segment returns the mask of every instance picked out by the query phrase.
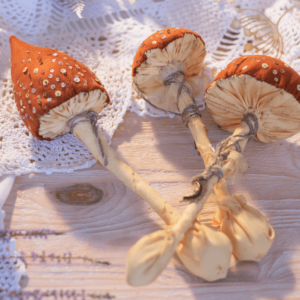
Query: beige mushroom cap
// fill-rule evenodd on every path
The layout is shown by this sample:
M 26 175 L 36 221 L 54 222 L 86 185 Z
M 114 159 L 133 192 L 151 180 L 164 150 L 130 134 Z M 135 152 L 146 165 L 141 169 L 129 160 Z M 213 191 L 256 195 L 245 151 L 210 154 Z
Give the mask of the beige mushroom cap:
M 227 130 L 232 133 L 236 128 L 240 126 L 242 118 L 249 113 L 255 114 L 258 120 L 259 128 L 255 136 L 259 141 L 267 143 L 285 139 L 295 134 L 300 131 L 300 77 L 295 71 L 282 61 L 267 56 L 255 55 L 239 57 L 229 64 L 225 70 L 221 71 L 207 89 L 205 96 L 205 102 L 215 121 L 222 129 Z

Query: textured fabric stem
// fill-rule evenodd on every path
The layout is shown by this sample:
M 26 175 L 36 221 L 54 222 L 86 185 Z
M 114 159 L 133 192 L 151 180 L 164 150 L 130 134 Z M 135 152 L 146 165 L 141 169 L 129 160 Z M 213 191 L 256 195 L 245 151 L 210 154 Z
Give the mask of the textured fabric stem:
M 79 114 L 75 116 L 68 121 L 68 126 L 71 132 L 73 132 L 76 125 L 77 125 L 84 122 L 90 122 L 92 126 L 93 132 L 97 139 L 97 142 L 101 151 L 102 160 L 102 164 L 105 166 L 107 165 L 107 161 L 105 153 L 100 139 L 98 134 L 97 123 L 98 114 L 96 112 L 92 111 L 86 111 L 84 112 Z
M 121 161 L 112 149 L 107 143 L 104 137 L 99 133 L 100 140 L 107 158 L 107 163 L 106 168 L 116 176 L 123 183 L 137 194 L 142 199 L 146 201 L 151 207 L 168 225 L 176 223 L 180 216 L 180 214 L 154 189 L 140 176 L 131 168 Z M 74 133 L 80 140 L 86 144 L 92 154 L 100 164 L 102 157 L 101 150 L 97 141 L 97 138 L 94 134 L 92 126 L 89 122 L 80 122 L 74 128 Z
M 207 169 L 200 175 L 194 177 L 192 183 L 198 183 L 198 190 L 192 195 L 184 197 L 184 201 L 195 201 L 199 195 L 201 187 L 201 182 L 204 183 L 203 179 L 212 174 L 211 170 L 213 166 L 217 166 L 221 168 L 223 161 L 227 159 L 233 147 L 239 152 L 241 153 L 244 149 L 248 140 L 253 137 L 258 128 L 258 123 L 255 116 L 248 114 L 243 120 L 240 127 L 236 129 L 233 135 L 218 144 L 215 154 L 214 153 L 207 137 L 207 134 L 202 123 L 200 118 L 194 121 L 189 122 L 189 127 L 194 137 L 198 151 L 199 151 L 203 158 Z M 223 199 L 229 196 L 225 180 L 220 180 L 215 189 L 216 195 Z M 222 170 L 226 172 L 226 168 Z

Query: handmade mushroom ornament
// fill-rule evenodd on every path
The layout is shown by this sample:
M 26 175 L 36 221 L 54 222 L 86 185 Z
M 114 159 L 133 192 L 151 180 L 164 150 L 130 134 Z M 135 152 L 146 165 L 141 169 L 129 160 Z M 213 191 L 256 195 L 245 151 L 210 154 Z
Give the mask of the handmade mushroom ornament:
M 300 75 L 281 60 L 262 55 L 242 56 L 228 64 L 227 68 L 219 73 L 206 91 L 205 100 L 208 108 L 217 124 L 223 129 L 234 134 L 220 144 L 227 147 L 226 151 L 243 151 L 249 138 L 253 136 L 257 140 L 264 143 L 274 142 L 288 138 L 300 131 Z M 234 198 L 224 199 L 219 207 L 215 217 L 215 222 L 219 224 L 222 231 L 226 233 L 232 242 L 236 256 L 252 258 L 250 245 L 254 245 L 261 250 L 257 252 L 256 260 L 261 259 L 261 253 L 265 253 L 268 249 L 268 243 L 274 239 L 274 232 L 272 228 L 260 213 L 246 204 L 245 200 L 241 195 Z M 240 232 L 248 232 L 248 239 Z M 229 147 L 234 142 L 235 146 Z
M 98 114 L 109 102 L 109 96 L 98 78 L 83 64 L 64 53 L 51 49 L 32 46 L 12 36 L 10 37 L 12 58 L 12 80 L 14 84 L 14 90 L 15 100 L 21 116 L 27 127 L 37 139 L 51 139 L 71 131 L 81 140 L 85 143 L 97 161 L 108 169 L 128 187 L 149 204 L 167 224 L 175 224 L 181 216 L 168 202 L 131 168 L 121 161 L 107 144 L 105 139 L 97 130 L 96 123 Z M 226 235 L 209 226 L 201 225 L 197 220 L 194 224 L 195 230 L 190 231 L 185 237 L 182 236 L 182 249 L 186 265 L 196 269 L 196 273 L 210 280 L 215 280 L 226 276 L 232 248 L 231 244 Z M 201 261 L 202 257 L 211 257 L 213 262 L 208 265 L 212 268 L 207 268 L 207 260 Z M 217 251 L 213 250 L 216 240 L 221 245 Z
M 201 121 L 200 114 L 194 100 L 195 94 L 200 90 L 193 86 L 193 79 L 199 79 L 205 52 L 195 41 L 200 38 L 196 34 L 184 29 L 172 28 L 159 32 L 161 39 L 165 40 L 166 32 L 173 36 L 168 36 L 168 42 L 161 42 L 157 33 L 148 38 L 140 47 L 134 59 L 133 70 L 133 85 L 140 96 L 157 108 L 181 115 L 183 122 L 190 128 L 198 150 L 202 156 L 206 167 L 206 171 L 192 180 L 198 187 L 195 194 L 183 199 L 187 201 L 197 201 L 187 208 L 188 213 L 184 213 L 186 220 L 170 231 L 169 235 L 177 236 L 176 230 L 182 233 L 188 226 L 188 217 L 193 218 L 201 209 L 214 185 L 219 204 L 230 203 L 229 207 L 223 206 L 223 214 L 218 213 L 219 219 L 231 214 L 236 216 L 231 219 L 231 230 L 235 234 L 225 231 L 230 237 L 233 244 L 235 256 L 241 260 L 259 260 L 267 253 L 274 239 L 274 231 L 264 217 L 256 210 L 247 205 L 243 197 L 235 195 L 231 196 L 227 189 L 226 182 L 223 177 L 233 177 L 239 172 L 244 172 L 247 166 L 240 152 L 232 150 L 246 142 L 245 137 L 240 136 L 230 142 L 233 147 L 228 147 L 227 142 L 219 146 L 215 154 L 207 136 L 206 128 Z M 128 255 L 128 262 L 133 256 L 141 255 L 146 246 L 156 248 L 156 256 L 152 252 L 151 268 L 157 272 L 161 271 L 166 264 L 167 258 L 161 263 L 156 257 L 167 257 L 165 252 L 169 252 L 169 259 L 173 249 L 164 247 L 163 239 L 170 239 L 167 235 L 160 232 L 146 236 L 133 246 Z M 256 123 L 249 114 L 245 120 L 245 125 L 253 131 Z M 251 221 L 253 225 L 250 229 L 247 221 Z M 173 238 L 173 245 L 177 243 L 177 239 Z M 240 217 L 245 222 L 238 223 Z M 148 271 L 151 263 L 148 259 Z M 189 35 L 189 41 L 185 37 Z M 156 235 L 156 241 L 152 237 Z M 133 273 L 133 269 L 127 268 Z M 195 71 L 189 73 L 191 69 Z
M 189 30 L 180 28 L 168 28 L 157 32 L 145 40 L 138 50 L 133 63 L 133 85 L 139 95 L 156 108 L 182 116 L 183 121 L 200 140 L 205 139 L 210 150 L 205 127 L 201 122 L 199 109 L 195 104 L 195 98 L 200 92 L 200 77 L 206 52 L 204 43 L 199 35 Z M 127 274 L 128 282 L 132 285 L 143 285 L 152 282 L 165 267 L 175 251 L 191 272 L 210 281 L 225 277 L 229 266 L 231 247 L 223 238 L 219 239 L 213 231 L 203 239 L 195 239 L 194 236 L 201 227 L 196 228 L 194 221 L 210 193 L 205 193 L 201 201 L 190 205 L 183 215 L 174 226 L 146 236 L 137 242 L 128 253 L 127 266 Z M 198 251 L 203 245 L 203 250 L 198 252 L 194 251 L 193 258 L 190 258 L 191 254 L 184 246 L 187 240 L 197 245 Z M 217 182 L 219 176 L 215 176 L 210 184 L 211 189 L 213 186 L 213 182 Z M 205 251 L 204 251 L 210 243 L 209 252 Z M 219 257 L 215 262 L 213 257 Z

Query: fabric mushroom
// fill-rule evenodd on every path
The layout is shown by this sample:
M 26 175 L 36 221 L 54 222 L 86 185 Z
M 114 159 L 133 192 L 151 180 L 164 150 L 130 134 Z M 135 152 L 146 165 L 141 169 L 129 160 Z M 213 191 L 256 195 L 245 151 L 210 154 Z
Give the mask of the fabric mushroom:
M 242 152 L 249 138 L 253 137 L 257 140 L 264 143 L 274 142 L 288 138 L 300 131 L 300 75 L 281 60 L 262 55 L 242 56 L 228 64 L 227 68 L 219 73 L 206 91 L 205 100 L 208 108 L 217 124 L 223 129 L 234 134 L 220 144 L 232 152 Z M 245 243 L 241 243 L 240 232 L 245 230 L 250 237 L 248 244 L 259 246 L 265 250 L 259 253 L 266 252 L 270 245 L 263 241 L 264 235 L 269 235 L 270 239 L 274 240 L 274 232 L 271 227 L 263 226 L 266 222 L 260 213 L 247 205 L 242 196 L 235 196 L 235 200 L 223 201 L 219 207 L 215 217 L 215 222 L 220 225 L 221 230 L 227 234 L 233 243 L 235 256 L 246 259 L 253 258 L 250 252 L 245 250 Z M 257 254 L 256 260 L 261 259 L 261 254 Z M 238 207 L 238 210 L 234 209 L 234 205 Z
M 50 140 L 58 136 L 72 131 L 79 139 L 85 143 L 97 161 L 108 169 L 128 187 L 149 204 L 168 225 L 175 224 L 181 216 L 168 202 L 131 168 L 122 162 L 108 145 L 105 139 L 97 130 L 96 123 L 98 114 L 109 102 L 109 96 L 100 81 L 91 70 L 65 53 L 46 48 L 32 46 L 12 36 L 10 37 L 12 57 L 12 80 L 14 84 L 14 92 L 16 104 L 27 127 L 36 138 Z M 211 227 L 194 222 L 195 230 L 188 232 L 187 236 L 182 238 L 182 251 L 185 258 L 185 264 L 190 266 L 208 278 L 213 280 L 225 277 L 228 267 L 228 263 L 232 250 L 232 246 L 227 236 Z M 222 267 L 217 274 L 208 270 L 206 262 L 199 261 L 199 256 L 212 257 L 215 268 Z M 210 251 L 216 240 L 223 244 L 218 253 Z
M 157 32 L 146 39 L 139 48 L 133 62 L 133 85 L 138 94 L 154 107 L 174 114 L 181 115 L 184 122 L 189 127 L 193 134 L 202 141 L 206 141 L 207 148 L 212 151 L 206 133 L 206 128 L 201 122 L 199 109 L 195 104 L 195 98 L 200 92 L 200 77 L 206 52 L 204 42 L 199 35 L 189 30 L 180 28 L 168 28 Z M 231 245 L 223 243 L 221 239 L 215 240 L 210 249 L 211 258 L 200 253 L 195 257 L 202 257 L 201 261 L 206 265 L 206 274 L 198 271 L 192 260 L 188 264 L 186 253 L 182 244 L 178 245 L 184 235 L 188 236 L 187 232 L 193 232 L 193 222 L 209 195 L 207 191 L 200 202 L 192 204 L 174 226 L 146 236 L 137 242 L 129 251 L 127 261 L 127 272 L 130 284 L 135 285 L 147 284 L 153 281 L 164 268 L 175 251 L 191 272 L 208 280 L 212 281 L 226 276 L 230 258 Z M 229 255 L 222 258 L 222 265 L 219 262 L 222 257 L 218 257 L 218 264 L 211 256 L 223 251 Z M 214 183 L 218 182 L 218 178 L 214 178 Z M 211 183 L 211 187 L 215 186 Z M 206 242 L 203 240 L 204 246 Z

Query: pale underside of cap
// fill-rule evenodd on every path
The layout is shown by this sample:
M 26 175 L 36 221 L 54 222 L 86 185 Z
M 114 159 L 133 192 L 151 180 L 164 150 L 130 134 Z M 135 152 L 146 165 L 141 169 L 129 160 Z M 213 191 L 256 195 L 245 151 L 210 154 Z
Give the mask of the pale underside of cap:
M 86 111 L 94 111 L 100 113 L 107 104 L 107 94 L 99 89 L 86 93 L 80 93 L 74 97 L 58 106 L 59 107 L 54 108 L 48 113 L 40 117 L 40 123 L 39 134 L 44 138 L 50 138 L 52 139 L 60 135 L 62 135 L 70 131 L 68 125 L 68 121 L 75 116 Z
M 300 131 L 300 104 L 293 95 L 277 87 L 256 79 L 250 75 L 244 74 L 239 76 L 233 76 L 225 79 L 221 79 L 213 83 L 211 87 L 207 90 L 205 97 L 205 102 L 215 121 L 222 129 L 227 130 L 232 133 L 240 124 L 243 117 L 249 113 L 255 114 L 258 119 L 259 127 L 255 137 L 260 141 L 266 143 L 288 138 Z
M 169 75 L 178 71 L 182 71 L 185 75 L 186 80 L 185 84 L 192 93 L 194 97 L 197 97 L 201 91 L 200 76 L 202 72 L 203 63 L 206 53 L 205 46 L 201 40 L 201 39 L 191 34 L 185 34 L 183 38 L 179 38 L 172 42 L 164 49 L 153 49 L 146 52 L 147 60 L 137 69 L 137 73 L 133 78 L 133 85 L 140 96 L 146 99 L 155 106 L 161 109 L 172 112 L 178 112 L 177 103 L 177 97 L 179 85 L 175 83 L 165 86 L 164 82 Z

